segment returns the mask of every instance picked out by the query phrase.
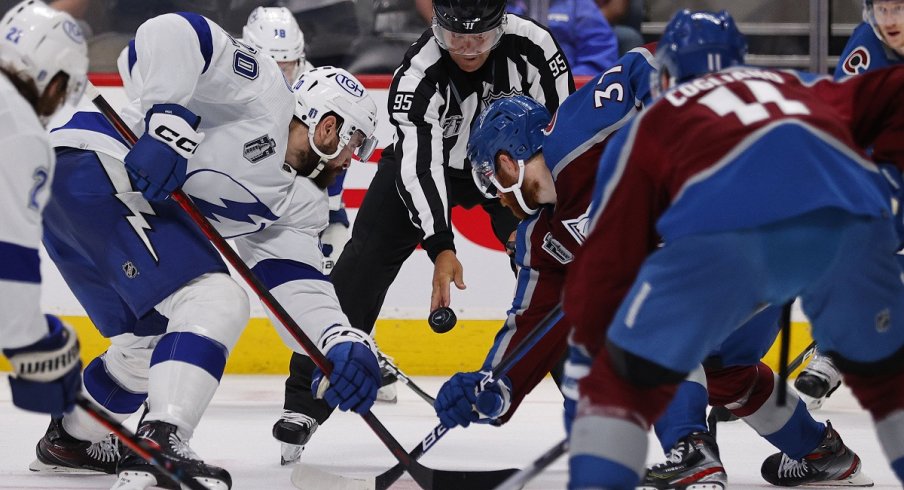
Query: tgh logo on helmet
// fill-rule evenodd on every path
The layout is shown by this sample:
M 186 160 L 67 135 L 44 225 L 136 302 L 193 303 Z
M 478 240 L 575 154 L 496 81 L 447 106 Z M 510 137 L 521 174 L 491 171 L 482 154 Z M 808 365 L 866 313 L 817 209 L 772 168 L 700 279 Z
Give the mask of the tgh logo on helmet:
M 354 80 L 340 73 L 335 76 L 336 82 L 345 90 L 351 94 L 356 97 L 363 97 L 364 93 L 364 89 Z

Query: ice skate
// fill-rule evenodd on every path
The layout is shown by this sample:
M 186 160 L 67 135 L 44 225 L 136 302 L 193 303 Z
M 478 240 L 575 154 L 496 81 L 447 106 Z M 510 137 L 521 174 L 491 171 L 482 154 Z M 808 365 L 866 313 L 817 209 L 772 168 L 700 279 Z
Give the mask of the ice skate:
M 825 486 L 857 486 L 864 487 L 873 486 L 873 481 L 861 471 L 861 462 L 859 457 L 844 444 L 840 436 L 828 421 L 825 436 L 817 448 L 800 460 L 794 460 L 781 453 L 772 454 L 764 462 L 761 468 L 762 477 L 772 485 L 789 487 L 802 485 Z
M 677 489 L 704 490 L 722 490 L 726 488 L 727 476 L 721 461 L 715 439 L 708 432 L 697 432 L 689 435 L 677 442 L 670 452 L 665 463 L 655 465 L 647 470 L 644 480 L 638 488 L 646 490 Z
M 98 442 L 94 443 L 77 439 L 68 434 L 63 428 L 61 419 L 52 419 L 48 428 L 42 439 L 37 443 L 36 452 L 37 459 L 29 465 L 29 470 L 37 472 L 66 473 L 93 473 L 98 472 L 112 474 L 116 474 L 116 465 L 120 455 L 120 445 L 117 438 L 111 434 Z
M 830 357 L 817 351 L 808 365 L 800 374 L 795 381 L 794 386 L 801 395 L 808 408 L 812 410 L 820 408 L 824 402 L 841 384 L 841 375 Z
M 281 465 L 287 465 L 295 463 L 299 461 L 304 445 L 308 442 L 319 425 L 316 420 L 306 415 L 288 410 L 284 410 L 280 419 L 274 424 L 272 432 L 274 438 L 281 442 Z
M 190 447 L 188 440 L 184 440 L 177 432 L 177 427 L 171 424 L 159 421 L 142 422 L 136 435 L 161 451 L 164 459 L 172 461 L 197 481 L 212 490 L 227 490 L 231 488 L 232 481 L 229 473 L 224 469 L 204 463 Z M 173 490 L 180 490 L 181 486 L 132 451 L 125 449 L 118 465 L 118 479 L 111 489 L 116 490 L 136 490 L 155 487 Z

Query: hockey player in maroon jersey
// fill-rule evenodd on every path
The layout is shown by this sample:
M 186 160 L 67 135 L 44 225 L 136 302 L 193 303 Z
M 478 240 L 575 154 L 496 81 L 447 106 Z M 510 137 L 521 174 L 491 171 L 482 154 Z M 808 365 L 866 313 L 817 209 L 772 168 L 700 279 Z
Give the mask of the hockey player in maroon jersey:
M 745 43 L 728 15 L 682 11 L 668 25 L 656 53 L 662 67 L 657 83 L 666 93 L 610 142 L 599 165 L 588 237 L 570 269 L 565 290 L 565 313 L 574 325 L 573 351 L 593 361 L 580 384 L 580 402 L 566 420 L 570 433 L 570 488 L 633 488 L 640 478 L 646 454 L 646 430 L 672 397 L 676 384 L 742 323 L 766 306 L 783 304 L 800 295 L 821 347 L 834 353 L 850 387 L 876 420 L 879 438 L 898 477 L 904 476 L 904 396 L 898 388 L 904 380 L 904 286 L 893 254 L 897 244 L 886 187 L 862 149 L 871 145 L 891 161 L 902 161 L 902 70 L 870 74 L 840 85 L 787 73 L 734 66 L 743 64 Z M 856 469 L 856 459 L 835 457 L 842 444 L 835 431 L 828 430 L 817 451 L 803 461 L 787 461 L 787 477 L 819 474 L 843 481 Z

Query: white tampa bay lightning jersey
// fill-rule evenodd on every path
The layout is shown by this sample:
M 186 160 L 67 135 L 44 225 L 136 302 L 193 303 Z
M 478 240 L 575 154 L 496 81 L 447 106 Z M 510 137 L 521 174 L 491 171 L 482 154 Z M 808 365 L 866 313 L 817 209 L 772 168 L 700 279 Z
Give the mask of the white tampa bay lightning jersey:
M 233 38 L 216 24 L 197 14 L 179 13 L 159 16 L 143 23 L 120 60 L 120 71 L 127 94 L 133 103 L 122 115 L 139 135 L 144 129 L 144 115 L 154 104 L 167 103 L 180 104 L 202 118 L 198 131 L 206 135 L 187 167 L 187 180 L 183 188 L 220 233 L 229 238 L 260 231 L 285 213 L 291 202 L 295 187 L 296 171 L 284 162 L 289 127 L 295 103 L 293 95 L 276 62 Z M 76 130 L 63 129 L 53 132 L 53 145 L 88 149 L 105 152 L 121 160 L 127 151 L 124 146 L 100 133 L 90 136 Z
M 0 145 L 3 149 L 0 159 L 0 348 L 20 347 L 34 343 L 48 332 L 47 324 L 40 307 L 40 285 L 41 281 L 39 254 L 42 233 L 41 214 L 49 198 L 55 158 L 45 130 L 31 106 L 27 103 L 4 75 L 0 75 Z

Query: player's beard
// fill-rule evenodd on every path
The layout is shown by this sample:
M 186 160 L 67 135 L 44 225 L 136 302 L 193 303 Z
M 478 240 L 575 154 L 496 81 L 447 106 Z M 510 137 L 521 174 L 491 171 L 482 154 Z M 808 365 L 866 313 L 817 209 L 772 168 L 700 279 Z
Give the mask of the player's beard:
M 341 165 L 332 166 L 332 160 L 326 163 L 322 171 L 315 177 L 310 179 L 320 188 L 325 189 L 334 183 L 339 174 L 344 171 Z M 313 172 L 320 163 L 321 157 L 311 148 L 306 151 L 302 151 L 299 156 L 300 164 L 297 170 L 299 175 L 306 176 Z

